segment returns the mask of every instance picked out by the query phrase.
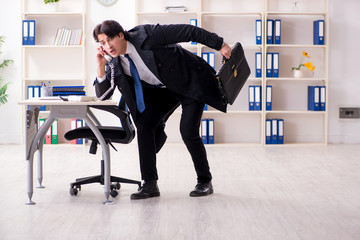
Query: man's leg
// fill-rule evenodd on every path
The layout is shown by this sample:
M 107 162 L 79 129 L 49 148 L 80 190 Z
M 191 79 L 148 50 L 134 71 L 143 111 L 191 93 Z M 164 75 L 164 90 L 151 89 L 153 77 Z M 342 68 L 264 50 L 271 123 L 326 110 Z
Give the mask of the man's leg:
M 156 181 L 158 177 L 156 165 L 156 154 L 160 149 L 166 139 L 162 139 L 155 134 L 165 134 L 161 128 L 167 119 L 169 114 L 173 112 L 179 103 L 167 89 L 155 89 L 143 88 L 144 92 L 145 106 L 145 111 L 138 116 L 136 120 L 134 120 L 137 130 L 138 147 L 139 151 L 140 168 L 142 177 L 144 181 L 144 188 L 130 197 L 133 199 L 141 199 L 160 195 L 157 186 Z
M 209 183 L 212 178 L 208 162 L 205 148 L 201 138 L 199 134 L 199 130 L 201 122 L 202 112 L 203 114 L 204 103 L 199 102 L 195 100 L 188 98 L 182 98 L 181 102 L 182 106 L 182 113 L 180 125 L 180 129 L 183 140 L 192 158 L 197 175 L 199 183 Z

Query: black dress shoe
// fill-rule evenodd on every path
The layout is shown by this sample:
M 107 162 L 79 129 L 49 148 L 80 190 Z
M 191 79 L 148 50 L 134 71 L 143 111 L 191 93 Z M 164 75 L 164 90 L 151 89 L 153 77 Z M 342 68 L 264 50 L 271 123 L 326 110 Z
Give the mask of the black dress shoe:
M 131 196 L 131 199 L 135 200 L 139 199 L 143 199 L 160 196 L 160 194 L 157 183 L 157 180 L 153 180 L 149 181 L 145 181 L 143 185 L 137 193 L 133 193 Z
M 206 196 L 213 193 L 213 187 L 211 181 L 207 183 L 199 183 L 196 185 L 194 190 L 190 192 L 190 196 L 193 197 L 197 197 Z

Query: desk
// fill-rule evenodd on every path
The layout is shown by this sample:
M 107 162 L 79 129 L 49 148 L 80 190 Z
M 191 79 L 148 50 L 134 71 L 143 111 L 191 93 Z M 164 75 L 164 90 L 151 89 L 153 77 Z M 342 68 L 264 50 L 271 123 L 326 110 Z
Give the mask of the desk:
M 110 190 L 110 156 L 109 147 L 106 143 L 100 132 L 97 128 L 100 124 L 90 109 L 91 106 L 100 105 L 116 105 L 116 103 L 112 101 L 73 102 L 58 100 L 49 100 L 32 99 L 19 102 L 20 105 L 27 105 L 30 107 L 26 109 L 25 122 L 25 150 L 27 165 L 27 190 L 28 200 L 27 205 L 33 205 L 36 203 L 32 201 L 33 191 L 33 169 L 34 155 L 37 150 L 37 154 L 38 160 L 38 176 L 39 188 L 43 188 L 42 184 L 43 174 L 42 166 L 43 156 L 42 157 L 43 150 L 43 146 L 46 133 L 56 118 L 75 118 L 84 119 L 88 126 L 92 130 L 99 141 L 100 145 L 101 145 L 104 158 L 104 191 L 106 199 L 105 199 L 104 204 L 109 204 L 113 202 L 109 200 Z M 49 116 L 43 125 L 38 130 L 38 120 L 40 108 L 41 105 L 46 105 L 50 107 L 50 112 Z

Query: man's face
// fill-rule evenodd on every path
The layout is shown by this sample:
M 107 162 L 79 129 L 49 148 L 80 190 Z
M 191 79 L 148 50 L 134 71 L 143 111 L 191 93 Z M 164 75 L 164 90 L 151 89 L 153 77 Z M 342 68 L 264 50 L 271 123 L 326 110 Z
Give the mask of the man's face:
M 126 52 L 127 42 L 124 37 L 123 33 L 119 33 L 121 34 L 115 36 L 112 38 L 109 37 L 105 34 L 99 34 L 98 36 L 98 40 L 101 45 L 106 52 L 112 57 L 117 57 L 120 55 L 124 55 Z

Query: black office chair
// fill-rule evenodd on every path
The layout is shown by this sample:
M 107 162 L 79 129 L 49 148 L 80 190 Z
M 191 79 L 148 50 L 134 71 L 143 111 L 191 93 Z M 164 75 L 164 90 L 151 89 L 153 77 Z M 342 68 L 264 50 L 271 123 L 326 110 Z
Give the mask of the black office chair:
M 125 101 L 121 100 L 119 106 L 90 106 L 93 108 L 103 110 L 111 113 L 117 116 L 120 120 L 122 127 L 104 126 L 98 126 L 98 128 L 104 138 L 105 142 L 110 145 L 116 150 L 112 143 L 119 143 L 126 144 L 130 143 L 133 139 L 135 135 L 135 131 L 130 118 L 129 113 L 126 109 Z M 70 141 L 75 139 L 82 138 L 88 139 L 92 141 L 89 152 L 92 154 L 96 154 L 97 148 L 99 142 L 94 134 L 90 128 L 87 125 L 86 127 L 82 127 L 69 131 L 65 135 L 65 139 Z M 70 195 L 77 195 L 78 191 L 81 191 L 81 185 L 93 183 L 99 183 L 104 186 L 104 161 L 102 158 L 101 163 L 101 171 L 100 175 L 93 176 L 76 179 L 76 181 L 70 184 Z M 140 188 L 142 182 L 123 178 L 112 176 L 110 178 L 111 185 L 110 186 L 110 195 L 115 198 L 118 194 L 117 190 L 119 190 L 121 186 L 120 183 L 137 184 Z

